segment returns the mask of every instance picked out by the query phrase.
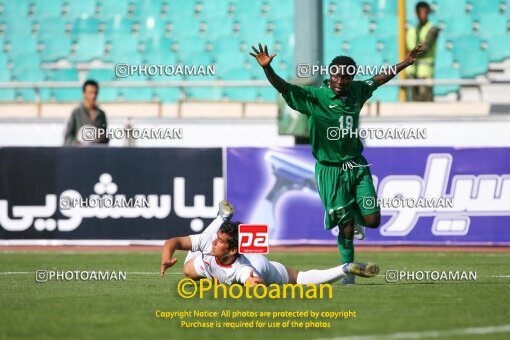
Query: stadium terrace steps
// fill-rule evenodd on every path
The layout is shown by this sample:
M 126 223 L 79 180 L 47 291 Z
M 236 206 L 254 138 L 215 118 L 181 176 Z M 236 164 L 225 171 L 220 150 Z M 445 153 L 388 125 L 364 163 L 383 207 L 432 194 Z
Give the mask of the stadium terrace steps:
M 263 75 L 247 54 L 250 44 L 264 41 L 278 56 L 273 65 L 281 76 L 288 79 L 293 78 L 294 70 L 293 54 L 294 0 L 241 1 L 236 0 L 201 1 L 193 0 L 171 0 L 133 1 L 127 0 L 39 1 L 18 0 L 0 2 L 0 44 L 4 51 L 5 61 L 0 56 L 0 80 L 5 81 L 59 81 L 58 77 L 46 73 L 39 65 L 64 60 L 75 63 L 97 60 L 104 62 L 137 64 L 146 63 L 162 64 L 189 63 L 217 63 L 217 79 L 263 79 Z M 436 78 L 470 78 L 487 73 L 487 62 L 499 62 L 510 58 L 510 44 L 505 43 L 510 37 L 510 5 L 507 1 L 438 0 L 430 2 L 434 10 L 430 19 L 442 28 L 438 44 Z M 324 33 L 324 59 L 326 64 L 338 54 L 350 54 L 360 63 L 394 63 L 398 62 L 396 1 L 367 0 L 363 1 L 328 0 L 323 3 Z M 274 95 L 267 89 L 226 89 L 206 91 L 198 88 L 181 92 L 175 89 L 125 90 L 113 88 L 102 90 L 103 101 L 125 100 L 133 101 L 158 99 L 168 103 L 187 98 L 246 100 L 274 100 Z M 24 100 L 31 101 L 36 98 L 34 90 L 0 89 L 0 101 Z M 63 100 L 75 100 L 76 94 L 68 89 L 41 90 L 42 101 Z M 397 89 L 386 88 L 377 92 L 372 99 L 387 102 L 398 102 Z M 435 87 L 434 92 L 438 97 L 461 93 L 459 86 Z M 416 24 L 414 8 L 418 0 L 406 0 L 407 24 Z M 97 74 L 100 81 L 110 76 Z M 153 80 L 161 80 L 166 77 L 154 77 Z

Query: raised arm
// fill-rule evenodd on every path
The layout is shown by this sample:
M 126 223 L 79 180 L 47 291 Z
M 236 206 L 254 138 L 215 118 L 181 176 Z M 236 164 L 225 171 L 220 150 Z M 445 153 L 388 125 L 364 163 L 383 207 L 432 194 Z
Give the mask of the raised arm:
M 270 64 L 273 59 L 277 54 L 269 55 L 268 50 L 266 44 L 263 49 L 260 43 L 258 45 L 259 49 L 257 50 L 253 45 L 252 48 L 255 53 L 248 53 L 255 58 L 259 64 L 263 69 L 267 78 L 272 85 L 278 92 L 283 93 L 287 91 L 288 84 L 285 80 L 278 76 Z
M 395 66 L 396 68 L 396 73 L 389 72 L 385 72 L 377 75 L 372 78 L 380 85 L 384 84 L 393 78 L 404 69 L 409 66 L 415 62 L 418 55 L 425 51 L 423 44 L 419 44 L 411 51 L 409 53 L 406 59 Z
M 173 254 L 176 250 L 192 250 L 192 244 L 190 236 L 185 236 L 183 237 L 179 237 L 171 238 L 165 241 L 162 253 L 162 261 L 160 271 L 160 276 L 164 276 L 165 270 L 172 266 L 177 262 L 177 258 L 172 258 Z

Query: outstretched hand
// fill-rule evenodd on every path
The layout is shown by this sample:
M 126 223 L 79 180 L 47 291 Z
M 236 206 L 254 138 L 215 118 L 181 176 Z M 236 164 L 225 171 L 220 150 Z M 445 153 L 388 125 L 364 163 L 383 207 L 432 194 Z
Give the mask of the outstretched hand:
M 246 281 L 245 283 L 251 286 L 254 286 L 258 284 L 262 284 L 263 283 L 263 279 L 260 277 L 252 275 L 255 273 L 253 272 L 255 271 L 251 270 L 250 275 Z
M 171 258 L 173 259 L 165 260 L 163 261 L 160 268 L 160 276 L 163 277 L 166 270 L 167 269 L 174 265 L 177 261 L 177 258 Z
M 410 51 L 408 55 L 407 60 L 410 64 L 414 64 L 414 61 L 415 63 L 417 57 L 425 51 L 425 48 L 423 43 L 418 44 L 413 50 Z
M 252 48 L 255 53 L 250 53 L 252 52 L 248 53 L 255 58 L 261 67 L 266 67 L 271 64 L 272 59 L 277 55 L 275 54 L 269 55 L 267 47 L 267 45 L 264 45 L 264 49 L 260 43 L 258 45 L 259 49 L 257 50 L 252 44 Z

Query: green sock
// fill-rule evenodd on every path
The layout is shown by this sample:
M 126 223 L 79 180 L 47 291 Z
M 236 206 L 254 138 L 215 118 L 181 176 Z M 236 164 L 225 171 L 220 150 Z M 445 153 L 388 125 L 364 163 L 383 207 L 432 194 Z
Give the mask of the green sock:
M 337 243 L 342 260 L 342 263 L 349 263 L 354 261 L 354 245 L 353 240 L 346 239 L 344 238 L 339 234 L 338 236 Z

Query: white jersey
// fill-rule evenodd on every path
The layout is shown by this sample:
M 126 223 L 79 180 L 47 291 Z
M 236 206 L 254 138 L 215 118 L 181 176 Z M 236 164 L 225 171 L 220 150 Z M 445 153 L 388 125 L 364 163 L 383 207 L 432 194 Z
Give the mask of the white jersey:
M 284 266 L 279 263 L 270 261 L 265 256 L 258 254 L 240 254 L 233 264 L 226 266 L 221 264 L 215 256 L 211 256 L 212 244 L 223 221 L 222 217 L 218 217 L 200 234 L 190 235 L 192 245 L 192 249 L 184 262 L 193 259 L 196 272 L 201 276 L 211 279 L 216 279 L 221 283 L 227 284 L 240 283 L 245 283 L 253 270 L 253 276 L 258 276 L 262 278 L 266 284 L 277 283 L 288 283 L 288 273 Z

